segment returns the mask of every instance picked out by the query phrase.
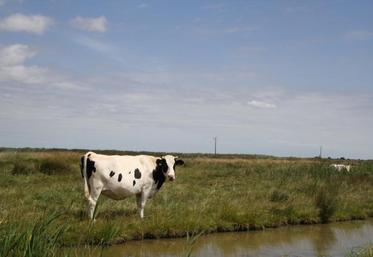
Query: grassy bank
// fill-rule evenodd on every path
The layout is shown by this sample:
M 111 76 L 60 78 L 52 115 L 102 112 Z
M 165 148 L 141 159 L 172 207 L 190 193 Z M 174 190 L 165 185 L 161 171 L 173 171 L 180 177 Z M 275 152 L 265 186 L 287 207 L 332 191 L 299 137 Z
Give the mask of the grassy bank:
M 291 224 L 310 224 L 324 222 L 366 218 L 373 217 L 373 161 L 345 161 L 353 164 L 352 173 L 337 172 L 329 167 L 331 160 L 308 159 L 288 159 L 252 156 L 229 156 L 183 155 L 186 165 L 177 169 L 175 183 L 166 182 L 157 196 L 146 204 L 144 221 L 139 218 L 134 197 L 123 201 L 115 201 L 102 197 L 98 203 L 97 220 L 93 226 L 86 218 L 83 191 L 83 183 L 79 169 L 79 158 L 82 152 L 76 151 L 28 151 L 16 152 L 9 150 L 0 153 L 0 236 L 32 226 L 36 221 L 53 213 L 61 213 L 54 221 L 54 227 L 64 227 L 64 231 L 56 239 L 60 245 L 93 244 L 103 245 L 135 239 L 185 236 L 187 232 L 196 233 L 202 231 L 206 233 L 218 231 L 252 230 Z

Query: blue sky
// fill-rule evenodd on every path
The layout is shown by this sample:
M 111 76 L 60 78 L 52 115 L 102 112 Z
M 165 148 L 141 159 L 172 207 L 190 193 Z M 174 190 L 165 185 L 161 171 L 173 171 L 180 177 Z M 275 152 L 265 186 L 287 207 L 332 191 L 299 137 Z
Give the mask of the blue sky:
M 194 152 L 213 152 L 213 137 L 218 136 L 218 151 L 224 153 L 252 153 L 285 156 L 316 156 L 322 144 L 325 156 L 359 158 L 373 158 L 373 138 L 370 131 L 373 126 L 373 28 L 373 1 L 88 1 L 60 1 L 0 0 L 0 145 L 12 147 L 49 147 Z

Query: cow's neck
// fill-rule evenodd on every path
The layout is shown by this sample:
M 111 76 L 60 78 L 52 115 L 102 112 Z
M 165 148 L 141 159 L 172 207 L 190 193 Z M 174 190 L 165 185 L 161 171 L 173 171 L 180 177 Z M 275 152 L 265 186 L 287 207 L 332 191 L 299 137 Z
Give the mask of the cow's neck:
M 156 189 L 159 190 L 162 186 L 166 179 L 166 177 L 164 173 L 160 167 L 158 167 L 154 170 L 153 171 L 153 178 L 156 185 Z

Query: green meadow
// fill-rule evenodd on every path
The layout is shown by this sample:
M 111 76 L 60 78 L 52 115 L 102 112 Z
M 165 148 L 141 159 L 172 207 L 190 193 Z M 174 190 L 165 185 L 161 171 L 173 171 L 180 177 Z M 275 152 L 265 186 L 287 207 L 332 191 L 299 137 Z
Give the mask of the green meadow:
M 177 154 L 185 160 L 185 165 L 176 169 L 176 180 L 172 182 L 167 181 L 155 198 L 149 200 L 145 208 L 145 218 L 141 220 L 138 214 L 135 196 L 119 202 L 101 196 L 95 214 L 97 220 L 93 223 L 86 218 L 86 206 L 83 190 L 83 181 L 80 173 L 79 160 L 84 151 L 15 149 L 3 149 L 0 154 L 0 256 L 37 256 L 31 254 L 36 252 L 38 256 L 54 256 L 60 247 L 83 245 L 96 245 L 100 246 L 147 238 L 164 238 L 183 237 L 188 234 L 209 233 L 225 231 L 245 231 L 297 224 L 313 224 L 373 217 L 373 160 L 333 160 L 313 158 L 308 159 L 245 155 L 227 155 Z M 353 164 L 351 172 L 338 172 L 330 167 L 331 163 Z

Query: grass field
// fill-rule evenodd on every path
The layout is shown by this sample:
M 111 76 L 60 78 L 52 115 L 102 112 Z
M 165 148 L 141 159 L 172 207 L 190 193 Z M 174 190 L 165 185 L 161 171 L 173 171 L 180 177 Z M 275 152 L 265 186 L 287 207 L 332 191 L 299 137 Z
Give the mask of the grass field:
M 79 159 L 83 152 L 55 150 L 51 151 L 15 151 L 11 149 L 0 152 L 0 246 L 0 254 L 6 250 L 4 244 L 10 246 L 12 240 L 9 235 L 16 237 L 22 233 L 28 244 L 37 229 L 44 232 L 38 234 L 39 238 L 47 238 L 59 246 L 80 245 L 84 244 L 99 245 L 122 242 L 126 240 L 147 238 L 180 237 L 189 233 L 225 231 L 251 230 L 293 224 L 308 224 L 373 217 L 373 161 L 342 161 L 354 165 L 351 172 L 338 172 L 329 167 L 329 164 L 341 161 L 317 159 L 278 158 L 261 156 L 229 155 L 214 156 L 206 155 L 181 155 L 185 162 L 184 166 L 176 169 L 176 182 L 166 182 L 154 199 L 149 200 L 145 208 L 145 218 L 141 221 L 137 211 L 135 197 L 120 201 L 115 201 L 102 196 L 98 202 L 97 220 L 93 225 L 86 217 L 83 184 L 79 169 Z M 43 224 L 50 219 L 49 229 L 43 229 Z M 30 248 L 29 244 L 25 248 Z

